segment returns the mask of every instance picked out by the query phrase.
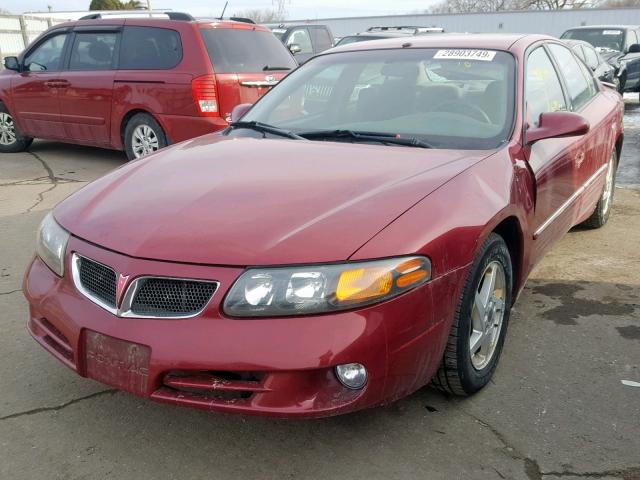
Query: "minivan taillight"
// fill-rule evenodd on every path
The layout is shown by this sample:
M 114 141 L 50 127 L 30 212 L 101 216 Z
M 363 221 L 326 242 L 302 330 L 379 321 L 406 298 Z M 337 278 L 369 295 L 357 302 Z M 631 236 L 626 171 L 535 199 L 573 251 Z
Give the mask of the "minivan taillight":
M 205 116 L 219 116 L 218 109 L 218 105 L 216 95 L 216 81 L 214 75 L 203 75 L 192 80 L 192 90 L 194 99 L 200 113 Z

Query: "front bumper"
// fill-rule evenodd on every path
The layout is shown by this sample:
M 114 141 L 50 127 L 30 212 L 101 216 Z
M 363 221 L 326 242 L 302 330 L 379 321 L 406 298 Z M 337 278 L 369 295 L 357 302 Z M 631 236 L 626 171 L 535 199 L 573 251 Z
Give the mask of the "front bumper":
M 30 306 L 29 331 L 36 341 L 62 362 L 79 374 L 153 400 L 210 410 L 289 417 L 333 415 L 389 402 L 414 391 L 428 382 L 438 366 L 449 331 L 452 291 L 458 283 L 455 275 L 449 275 L 387 302 L 360 310 L 317 316 L 261 319 L 234 319 L 224 316 L 221 307 L 224 295 L 241 272 L 241 268 L 191 265 L 136 259 L 105 250 L 72 237 L 68 245 L 65 277 L 59 278 L 36 256 L 26 274 L 23 289 Z M 120 318 L 90 301 L 77 290 L 70 276 L 70 258 L 73 251 L 112 267 L 132 280 L 141 274 L 218 280 L 220 287 L 201 315 L 187 320 Z M 350 390 L 342 386 L 334 375 L 335 365 L 353 362 L 363 363 L 368 371 L 368 382 L 362 390 Z M 109 357 L 119 349 L 128 351 L 126 363 Z M 433 302 L 434 295 L 441 295 L 443 302 Z

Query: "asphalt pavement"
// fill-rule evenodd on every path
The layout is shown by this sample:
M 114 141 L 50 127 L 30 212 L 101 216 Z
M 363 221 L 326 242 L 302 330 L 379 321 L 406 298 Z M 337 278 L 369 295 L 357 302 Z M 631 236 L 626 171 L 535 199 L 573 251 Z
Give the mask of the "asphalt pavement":
M 33 251 L 37 224 L 58 201 L 125 161 L 119 152 L 37 141 L 28 153 L 0 156 L 0 353 L 0 479 L 277 479 L 521 479 L 530 480 L 572 478 L 640 480 L 640 388 L 633 383 L 640 382 L 640 122 L 640 108 L 636 96 L 627 103 L 625 147 L 621 161 L 612 218 L 605 228 L 598 230 L 573 229 L 535 270 L 514 309 L 501 363 L 490 386 L 470 399 L 451 398 L 427 387 L 390 406 L 327 419 L 290 421 L 217 414 L 157 404 L 78 377 L 38 346 L 26 332 L 27 305 L 20 290 L 23 273 Z

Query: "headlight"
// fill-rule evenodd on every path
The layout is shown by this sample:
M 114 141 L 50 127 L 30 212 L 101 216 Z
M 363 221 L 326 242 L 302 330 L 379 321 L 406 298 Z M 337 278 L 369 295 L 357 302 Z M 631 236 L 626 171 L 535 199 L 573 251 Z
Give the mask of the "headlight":
M 389 299 L 427 282 L 431 277 L 431 264 L 427 257 L 401 257 L 384 260 L 327 265 L 295 267 L 253 268 L 246 270 L 233 285 L 224 302 L 223 308 L 225 313 L 231 316 L 248 317 L 281 316 L 316 314 L 361 307 Z
M 38 255 L 50 269 L 60 276 L 64 276 L 64 259 L 68 240 L 70 236 L 68 232 L 58 225 L 50 212 L 42 222 L 38 230 L 36 251 Z

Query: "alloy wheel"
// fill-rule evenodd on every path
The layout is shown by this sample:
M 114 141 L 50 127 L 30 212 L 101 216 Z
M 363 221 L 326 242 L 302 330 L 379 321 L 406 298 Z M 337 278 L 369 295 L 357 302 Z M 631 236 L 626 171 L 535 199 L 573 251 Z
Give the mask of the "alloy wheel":
M 477 288 L 471 313 L 469 348 L 473 367 L 477 370 L 482 370 L 490 363 L 494 355 L 502 327 L 505 309 L 506 277 L 502 264 L 497 261 L 491 261 L 484 270 Z
M 4 112 L 0 112 L 0 144 L 5 145 L 11 145 L 16 142 L 16 136 L 15 125 L 12 117 L 8 114 Z
M 139 125 L 134 129 L 132 136 L 132 148 L 135 158 L 140 158 L 150 154 L 158 150 L 159 148 L 159 140 L 155 131 L 149 125 Z
M 602 212 L 605 217 L 611 207 L 613 195 L 614 188 L 614 184 L 615 158 L 612 158 L 609 162 L 604 188 L 602 196 Z

